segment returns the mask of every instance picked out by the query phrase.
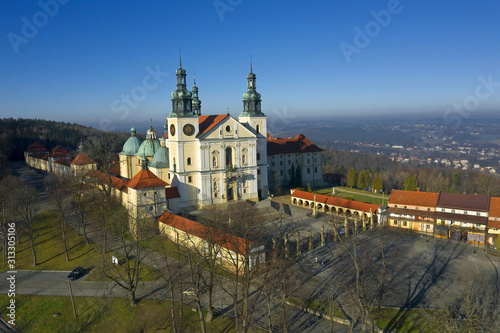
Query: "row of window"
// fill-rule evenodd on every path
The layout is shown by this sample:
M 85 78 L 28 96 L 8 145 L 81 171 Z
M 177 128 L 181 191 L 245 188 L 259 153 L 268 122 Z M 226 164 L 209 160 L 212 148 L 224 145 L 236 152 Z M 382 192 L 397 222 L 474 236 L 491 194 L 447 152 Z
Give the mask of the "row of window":
M 452 208 L 451 213 L 455 213 L 460 214 L 460 211 L 457 211 L 453 209 Z M 470 213 L 466 211 L 463 211 L 463 215 L 467 215 Z M 446 210 L 445 208 L 441 208 L 440 211 L 442 212 L 446 212 Z M 481 214 L 480 212 L 476 212 L 477 217 L 478 216 L 481 216 Z M 429 208 L 427 208 L 427 211 L 431 211 L 431 209 Z M 398 208 L 398 205 L 394 205 L 395 208 Z M 419 210 L 419 207 L 414 208 L 417 210 Z M 471 212 L 470 211 L 471 215 L 473 215 L 473 212 Z M 407 208 L 407 206 L 402 207 L 405 208 Z
M 307 168 L 307 174 L 310 174 L 311 173 L 311 169 L 309 168 Z M 315 174 L 316 173 L 318 172 L 318 168 L 316 166 L 314 169 Z M 283 170 L 280 170 L 280 176 L 283 176 Z M 288 170 L 288 175 L 291 175 L 291 169 Z
M 288 165 L 291 165 L 292 161 L 290 160 L 288 160 Z M 275 166 L 275 162 L 273 160 L 271 164 L 273 166 Z M 307 159 L 307 164 L 310 164 L 310 159 Z M 280 161 L 280 166 L 283 166 L 283 161 Z M 297 164 L 298 163 L 296 159 L 294 162 L 294 164 Z M 315 157 L 314 162 L 317 163 L 317 159 Z

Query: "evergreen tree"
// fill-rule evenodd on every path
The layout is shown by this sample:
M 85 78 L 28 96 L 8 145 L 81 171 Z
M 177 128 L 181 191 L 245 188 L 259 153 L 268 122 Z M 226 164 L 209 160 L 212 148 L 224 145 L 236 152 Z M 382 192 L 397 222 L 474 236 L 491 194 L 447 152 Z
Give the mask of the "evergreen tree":
M 301 169 L 300 165 L 297 165 L 296 170 L 295 168 L 296 174 L 295 180 L 296 182 L 296 187 L 300 187 L 302 186 L 302 182 Z
M 416 191 L 418 186 L 417 176 L 415 175 L 406 177 L 404 183 L 404 190 L 407 191 Z
M 347 186 L 351 187 L 351 188 L 355 186 L 356 182 L 356 172 L 354 168 L 350 168 L 349 173 L 348 171 L 347 182 Z
M 372 185 L 372 189 L 374 192 L 378 192 L 382 190 L 383 188 L 383 182 L 381 178 L 379 177 L 375 177 L 373 180 Z
M 290 177 L 289 186 L 290 188 L 294 188 L 297 187 L 296 172 L 294 163 L 292 163 L 290 170 Z
M 368 170 L 364 170 L 360 172 L 358 176 L 357 185 L 358 189 L 364 190 L 367 186 L 368 187 L 370 179 L 370 175 Z

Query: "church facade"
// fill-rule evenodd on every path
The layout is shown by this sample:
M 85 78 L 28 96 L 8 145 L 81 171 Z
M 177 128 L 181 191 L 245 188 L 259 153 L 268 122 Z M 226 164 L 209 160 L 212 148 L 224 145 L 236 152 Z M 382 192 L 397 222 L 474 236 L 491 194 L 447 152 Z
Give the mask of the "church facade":
M 247 78 L 247 90 L 243 96 L 243 110 L 237 119 L 228 114 L 208 115 L 201 115 L 201 102 L 198 96 L 198 88 L 195 81 L 191 92 L 186 87 L 186 72 L 181 63 L 176 72 L 177 85 L 172 94 L 172 111 L 167 117 L 163 135 L 159 139 L 151 125 L 143 142 L 136 136 L 135 127 L 131 131 L 131 136 L 124 145 L 120 157 L 120 174 L 122 178 L 130 179 L 141 170 L 142 159 L 146 157 L 149 170 L 166 183 L 166 188 L 175 188 L 180 197 L 178 201 L 179 209 L 204 206 L 226 202 L 241 200 L 258 200 L 266 198 L 268 194 L 267 145 L 267 118 L 261 108 L 261 96 L 256 90 L 256 77 L 251 68 Z

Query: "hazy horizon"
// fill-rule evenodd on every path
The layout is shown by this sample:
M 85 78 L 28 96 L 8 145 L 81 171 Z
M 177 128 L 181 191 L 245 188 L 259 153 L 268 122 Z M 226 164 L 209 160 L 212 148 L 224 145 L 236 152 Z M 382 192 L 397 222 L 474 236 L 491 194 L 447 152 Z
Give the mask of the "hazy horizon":
M 0 4 L 3 34 L 0 91 L 2 117 L 40 118 L 79 123 L 107 130 L 129 127 L 132 122 L 149 124 L 150 118 L 157 129 L 171 111 L 170 93 L 175 89 L 175 71 L 179 66 L 179 47 L 182 54 L 183 67 L 188 73 L 188 88 L 192 86 L 195 71 L 203 115 L 228 113 L 237 117 L 242 109 L 242 95 L 246 90 L 246 80 L 251 58 L 257 78 L 257 89 L 262 95 L 262 110 L 272 119 L 342 119 L 353 117 L 426 117 L 430 114 L 440 118 L 451 114 L 465 118 L 477 114 L 497 111 L 500 104 L 500 75 L 497 58 L 500 42 L 500 23 L 496 17 L 500 4 L 492 1 L 479 4 L 471 1 L 449 3 L 405 0 L 342 2 L 318 1 L 313 4 L 301 1 L 283 3 L 263 1 L 166 2 L 145 4 L 125 0 L 118 5 L 98 2 L 87 3 L 58 0 L 42 0 L 38 2 L 4 2 Z

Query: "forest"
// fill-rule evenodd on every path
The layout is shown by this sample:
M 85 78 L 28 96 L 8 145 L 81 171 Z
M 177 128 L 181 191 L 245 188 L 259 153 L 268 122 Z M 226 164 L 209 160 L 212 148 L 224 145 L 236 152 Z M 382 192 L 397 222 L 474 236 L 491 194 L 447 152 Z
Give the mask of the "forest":
M 434 167 L 426 165 L 417 167 L 413 167 L 390 160 L 387 156 L 358 153 L 329 147 L 323 147 L 323 173 L 333 174 L 338 181 L 335 185 L 343 185 L 388 193 L 393 189 L 403 189 L 436 192 L 440 191 L 460 193 L 500 196 L 500 178 L 494 175 L 477 171 Z M 3 175 L 8 168 L 8 161 L 17 161 L 23 159 L 23 151 L 33 142 L 38 141 L 50 150 L 58 143 L 69 150 L 76 150 L 81 142 L 86 146 L 92 142 L 105 142 L 109 151 L 118 152 L 130 134 L 122 132 L 106 132 L 74 123 L 57 122 L 38 119 L 20 119 L 7 118 L 0 120 L 0 169 Z M 94 155 L 91 149 L 86 149 L 90 155 Z
M 5 171 L 7 167 L 8 161 L 18 161 L 23 159 L 23 153 L 29 145 L 36 141 L 40 142 L 43 145 L 49 150 L 58 144 L 64 147 L 69 151 L 77 149 L 80 143 L 88 140 L 92 137 L 97 137 L 101 138 L 110 145 L 119 150 L 128 137 L 128 133 L 118 132 L 106 132 L 74 123 L 59 122 L 40 119 L 5 118 L 0 120 L 0 170 Z
M 339 185 L 345 185 L 362 189 L 369 189 L 389 193 L 393 189 L 416 190 L 432 192 L 446 192 L 500 196 L 500 177 L 480 171 L 432 167 L 428 165 L 424 165 L 417 167 L 410 167 L 400 163 L 392 161 L 388 157 L 379 155 L 370 155 L 331 148 L 324 148 L 323 157 L 323 173 L 331 173 L 341 180 Z

